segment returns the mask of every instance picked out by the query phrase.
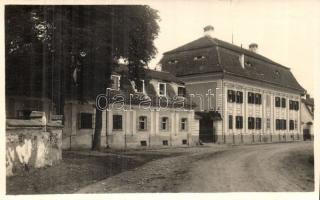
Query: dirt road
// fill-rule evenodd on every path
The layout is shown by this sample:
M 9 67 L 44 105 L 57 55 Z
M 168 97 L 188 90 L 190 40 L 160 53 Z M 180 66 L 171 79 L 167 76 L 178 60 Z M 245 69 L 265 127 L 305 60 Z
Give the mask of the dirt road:
M 281 144 L 249 145 L 247 146 L 216 146 L 204 148 L 190 148 L 178 156 L 155 160 L 133 170 L 127 171 L 81 189 L 77 193 L 136 192 L 241 192 L 259 192 L 268 191 L 272 192 L 285 191 L 313 191 L 314 186 L 313 171 L 313 143 L 283 143 Z M 180 150 L 166 150 L 169 151 L 182 151 Z

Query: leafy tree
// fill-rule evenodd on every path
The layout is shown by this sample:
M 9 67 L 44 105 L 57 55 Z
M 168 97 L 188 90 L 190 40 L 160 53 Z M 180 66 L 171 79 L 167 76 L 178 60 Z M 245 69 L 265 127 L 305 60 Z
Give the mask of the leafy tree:
M 158 22 L 159 18 L 157 11 L 145 5 L 122 6 L 118 5 L 111 6 L 5 6 L 6 32 L 6 94 L 16 93 L 31 96 L 50 97 L 57 105 L 57 112 L 63 114 L 63 106 L 66 99 L 76 99 L 80 101 L 94 100 L 98 94 L 102 94 L 109 85 L 111 72 L 117 65 L 117 60 L 122 57 L 128 60 L 130 78 L 134 80 L 139 79 L 143 76 L 142 69 L 153 57 L 157 53 L 153 41 L 157 36 L 159 29 Z M 93 149 L 99 150 L 102 124 L 102 112 L 97 110 L 93 145 Z

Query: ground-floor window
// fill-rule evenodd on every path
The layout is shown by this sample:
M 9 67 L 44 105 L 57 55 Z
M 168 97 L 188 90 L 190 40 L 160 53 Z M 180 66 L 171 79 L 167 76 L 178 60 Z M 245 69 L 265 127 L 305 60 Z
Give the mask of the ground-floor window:
M 168 130 L 168 117 L 162 117 L 161 120 L 160 129 L 163 130 Z
M 290 120 L 289 123 L 289 130 L 294 130 L 294 125 L 295 127 L 294 123 L 294 120 Z
M 259 118 L 256 118 L 256 129 L 259 130 L 261 129 L 261 120 L 263 119 Z
M 187 118 L 182 118 L 181 121 L 180 125 L 180 129 L 183 131 L 187 130 Z
M 280 130 L 280 119 L 276 119 L 276 130 Z
M 287 128 L 286 124 L 286 120 L 284 119 L 276 119 L 276 130 L 286 130 Z
M 243 127 L 243 117 L 241 116 L 236 116 L 236 128 L 238 129 L 242 129 Z
M 229 115 L 229 129 L 233 129 L 233 116 L 231 115 Z
M 248 129 L 254 129 L 255 127 L 255 123 L 254 125 L 255 121 L 255 118 L 253 117 L 248 117 Z
M 122 115 L 113 115 L 113 129 L 116 130 L 122 130 Z
M 145 116 L 140 116 L 139 119 L 139 130 L 146 130 L 147 128 L 147 117 Z
M 280 121 L 282 122 L 281 125 L 282 123 L 281 128 L 282 130 L 286 130 L 287 128 L 286 120 L 284 119 Z
M 91 126 L 93 126 L 92 119 L 92 113 L 80 113 L 79 118 L 80 116 L 79 124 L 79 128 L 82 129 L 90 129 L 94 128 Z

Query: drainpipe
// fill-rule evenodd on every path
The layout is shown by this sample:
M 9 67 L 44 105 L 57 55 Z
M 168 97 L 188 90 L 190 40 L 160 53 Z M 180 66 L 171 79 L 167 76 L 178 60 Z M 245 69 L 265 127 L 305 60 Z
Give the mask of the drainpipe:
M 108 149 L 109 148 L 108 137 L 108 112 L 109 112 L 107 108 L 106 113 L 106 123 L 105 121 L 106 125 L 106 148 Z
M 71 129 L 70 138 L 69 142 L 70 140 L 70 145 L 69 150 L 73 149 L 72 148 L 72 134 L 73 130 L 72 121 L 71 123 Z M 73 116 L 73 107 L 71 102 L 71 120 Z
M 124 136 L 125 144 L 125 149 L 127 149 L 127 143 L 126 138 L 127 140 L 126 136 L 126 132 L 124 132 Z
M 223 73 L 222 82 L 222 88 L 221 86 L 222 90 L 221 92 L 222 104 L 222 114 L 221 112 L 222 116 L 222 131 L 223 143 L 225 143 L 225 135 L 224 124 L 225 122 L 224 117 L 225 119 L 224 112 L 225 112 L 224 105 L 225 104 L 224 99 L 225 98 L 224 95 L 225 95 L 224 92 L 224 82 L 223 77 L 224 79 L 224 75 Z

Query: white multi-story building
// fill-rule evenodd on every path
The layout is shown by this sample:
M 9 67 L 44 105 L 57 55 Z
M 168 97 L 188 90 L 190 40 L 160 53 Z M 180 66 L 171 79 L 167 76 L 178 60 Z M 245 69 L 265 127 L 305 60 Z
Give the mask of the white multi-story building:
M 166 52 L 160 62 L 163 70 L 171 72 L 185 82 L 188 94 L 193 96 L 194 102 L 198 105 L 196 109 L 202 117 L 200 121 L 200 138 L 202 141 L 222 143 L 245 143 L 260 142 L 289 141 L 301 139 L 301 116 L 300 112 L 301 96 L 305 95 L 305 91 L 298 83 L 289 68 L 281 65 L 257 53 L 258 44 L 251 44 L 248 49 L 243 48 L 220 40 L 212 37 L 213 27 L 208 25 L 205 29 L 205 36 L 170 51 Z

